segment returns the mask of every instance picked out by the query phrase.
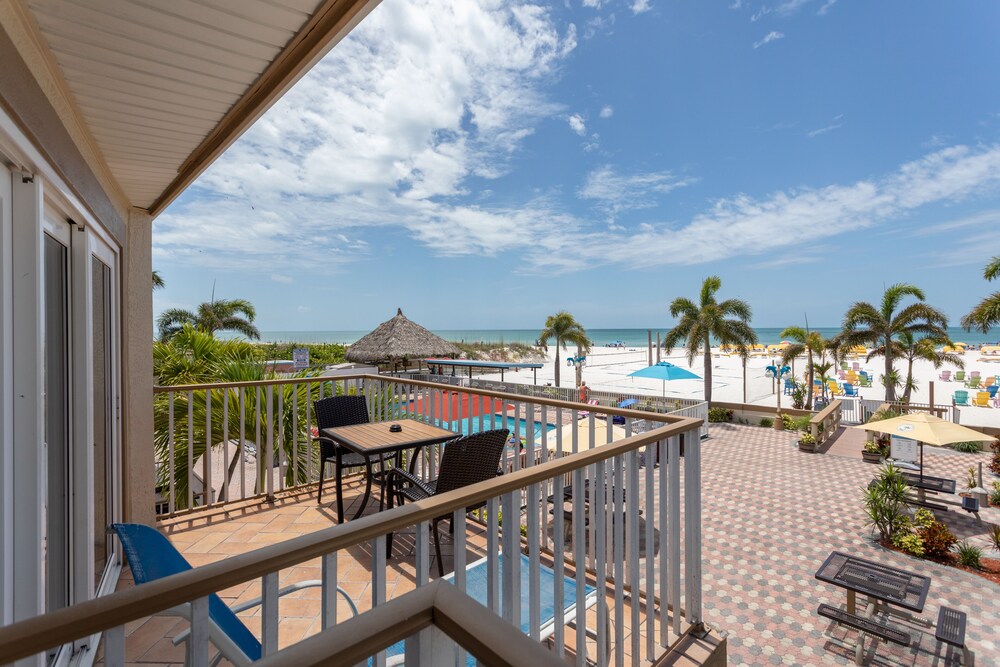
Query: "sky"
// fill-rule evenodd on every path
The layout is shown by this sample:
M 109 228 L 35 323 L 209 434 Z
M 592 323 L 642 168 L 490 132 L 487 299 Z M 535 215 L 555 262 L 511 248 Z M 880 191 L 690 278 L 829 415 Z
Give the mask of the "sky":
M 915 282 L 954 322 L 995 286 L 983 281 L 982 268 L 1000 244 L 1000 2 L 943 2 L 591 0 L 385 0 L 206 171 L 153 225 L 153 264 L 167 282 L 154 296 L 154 309 L 191 308 L 212 297 L 252 300 L 262 331 L 368 330 L 403 309 L 407 316 L 433 329 L 534 328 L 556 311 L 569 310 L 586 328 L 669 327 L 669 302 L 679 295 L 695 299 L 704 276 L 721 276 L 720 298 L 739 297 L 751 303 L 754 326 L 836 326 L 853 301 L 877 301 L 886 284 Z

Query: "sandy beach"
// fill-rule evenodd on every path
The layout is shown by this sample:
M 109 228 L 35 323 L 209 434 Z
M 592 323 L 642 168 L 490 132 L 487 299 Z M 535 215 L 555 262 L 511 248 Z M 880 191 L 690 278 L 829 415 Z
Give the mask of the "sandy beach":
M 668 382 L 628 377 L 630 373 L 648 365 L 647 349 L 643 347 L 611 348 L 595 346 L 587 356 L 587 362 L 582 374 L 583 380 L 594 390 L 669 396 L 696 400 L 704 396 L 703 380 L 681 380 Z M 776 359 L 770 356 L 754 356 L 747 362 L 745 387 L 742 363 L 739 357 L 720 354 L 717 348 L 713 350 L 712 367 L 713 401 L 778 405 L 773 381 L 765 376 L 765 368 Z M 913 371 L 917 386 L 910 397 L 913 403 L 929 403 L 932 382 L 935 405 L 950 405 L 954 391 L 965 388 L 971 397 L 976 390 L 966 389 L 962 382 L 940 380 L 941 371 L 951 370 L 953 375 L 959 369 L 947 364 L 937 369 L 928 361 L 915 361 Z M 882 400 L 886 391 L 878 378 L 884 373 L 884 359 L 877 357 L 868 362 L 861 358 L 849 359 L 849 365 L 856 362 L 874 378 L 872 386 L 858 390 L 862 399 Z M 1000 357 L 989 359 L 978 350 L 970 350 L 961 355 L 967 373 L 978 370 L 983 378 L 1000 374 Z M 1000 427 L 1000 408 L 962 407 L 959 412 L 962 424 Z M 704 357 L 698 356 L 690 366 L 684 349 L 677 348 L 668 355 L 661 351 L 660 359 L 687 369 L 701 377 L 704 373 Z M 555 350 L 550 348 L 544 367 L 537 372 L 538 384 L 554 383 L 554 366 Z M 563 361 L 560 368 L 561 386 L 572 387 L 575 383 L 575 370 Z M 530 384 L 533 378 L 530 371 L 505 373 L 505 381 Z M 801 379 L 805 370 L 805 357 L 794 360 L 794 375 Z M 905 378 L 906 361 L 896 361 L 896 367 Z M 559 357 L 564 360 L 576 351 L 559 350 Z M 781 405 L 791 407 L 790 396 L 781 396 Z M 500 379 L 486 374 L 485 379 Z

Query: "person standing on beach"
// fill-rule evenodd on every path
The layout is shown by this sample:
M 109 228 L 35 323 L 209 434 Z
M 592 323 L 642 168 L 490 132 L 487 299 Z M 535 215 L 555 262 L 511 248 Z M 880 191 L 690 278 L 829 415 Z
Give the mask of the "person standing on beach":
M 579 387 L 579 401 L 582 403 L 586 403 L 589 398 L 589 389 L 587 386 L 585 381 L 582 381 Z

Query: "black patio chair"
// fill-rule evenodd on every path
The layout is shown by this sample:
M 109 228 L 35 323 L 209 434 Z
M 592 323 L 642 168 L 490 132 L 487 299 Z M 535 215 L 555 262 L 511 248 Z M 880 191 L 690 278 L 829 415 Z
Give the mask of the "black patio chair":
M 367 457 L 344 449 L 322 434 L 322 429 L 370 423 L 365 396 L 345 396 L 328 397 L 314 402 L 314 408 L 319 434 L 318 438 L 320 446 L 320 474 L 317 501 L 321 505 L 325 475 L 326 464 L 332 462 L 336 467 L 339 448 L 342 470 L 365 468 L 366 481 L 365 500 L 369 496 L 373 477 L 371 460 Z M 338 518 L 342 523 L 344 514 L 342 489 L 337 489 Z M 384 493 L 380 498 L 380 509 L 384 504 Z
M 487 431 L 460 437 L 443 444 L 443 453 L 437 479 L 424 481 L 401 467 L 392 468 L 386 475 L 389 497 L 389 507 L 392 507 L 394 498 L 401 507 L 406 500 L 414 502 L 469 485 L 495 478 L 500 474 L 500 460 L 507 444 L 509 433 L 507 429 Z M 432 528 L 439 575 L 444 576 L 438 529 L 439 522 L 449 519 L 450 515 L 434 518 Z M 391 554 L 391 533 L 387 541 L 387 553 Z M 468 507 L 467 512 L 478 508 Z

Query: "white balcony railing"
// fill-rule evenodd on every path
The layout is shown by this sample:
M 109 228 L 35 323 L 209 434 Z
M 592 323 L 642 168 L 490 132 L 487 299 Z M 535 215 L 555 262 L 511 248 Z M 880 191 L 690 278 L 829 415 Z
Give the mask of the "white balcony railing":
M 622 665 L 655 661 L 702 623 L 700 420 L 419 382 L 361 376 L 329 380 L 303 377 L 272 382 L 157 388 L 157 442 L 164 508 L 170 513 L 197 513 L 207 506 L 271 495 L 312 484 L 319 462 L 309 431 L 312 400 L 331 392 L 364 394 L 372 421 L 410 417 L 465 432 L 507 427 L 524 448 L 511 450 L 505 474 L 491 480 L 355 520 L 0 629 L 0 657 L 11 660 L 34 654 L 98 633 L 104 633 L 106 664 L 122 664 L 125 653 L 124 624 L 189 603 L 192 611 L 190 654 L 195 665 L 209 662 L 207 595 L 233 586 L 259 580 L 263 597 L 261 618 L 263 655 L 277 654 L 279 614 L 277 596 L 280 571 L 320 558 L 322 565 L 322 632 L 338 633 L 337 603 L 338 562 L 347 559 L 346 550 L 361 548 L 370 555 L 370 609 L 387 604 L 387 568 L 400 567 L 386 553 L 388 534 L 409 531 L 414 537 L 416 587 L 431 582 L 430 530 L 433 519 L 448 516 L 454 524 L 454 585 L 464 592 L 468 551 L 497 556 L 488 560 L 486 606 L 515 628 L 522 627 L 521 606 L 500 600 L 525 600 L 529 638 L 538 641 L 544 601 L 538 574 L 544 564 L 553 571 L 554 598 L 561 601 L 567 576 L 579 593 L 592 586 L 597 592 L 592 610 L 571 623 L 560 604 L 554 604 L 550 650 L 559 658 L 569 655 L 569 646 L 593 646 L 592 655 Z M 425 448 L 416 470 L 433 478 L 442 447 Z M 385 664 L 384 646 L 372 644 L 370 654 L 375 665 Z M 271 466 L 251 466 L 260 451 Z M 566 488 L 590 490 L 564 500 Z M 522 553 L 527 571 L 527 589 L 522 591 Z M 643 434 L 633 433 L 638 419 L 647 422 Z M 577 665 L 585 663 L 587 651 L 575 651 Z M 622 431 L 598 426 L 617 420 Z M 464 661 L 462 647 L 455 645 L 456 660 Z M 469 541 L 474 532 L 482 540 L 479 547 Z M 213 465 L 212 456 L 220 456 L 226 466 Z M 197 466 L 203 486 L 195 487 Z M 224 481 L 212 474 L 225 470 Z

